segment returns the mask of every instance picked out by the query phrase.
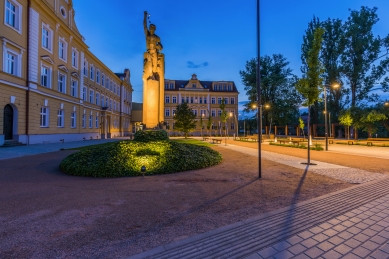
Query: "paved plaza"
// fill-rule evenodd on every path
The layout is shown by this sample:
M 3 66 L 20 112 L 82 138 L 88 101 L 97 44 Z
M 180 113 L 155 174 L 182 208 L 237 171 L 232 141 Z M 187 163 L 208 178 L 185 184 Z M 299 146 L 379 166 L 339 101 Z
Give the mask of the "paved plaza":
M 299 203 L 245 220 L 171 243 L 163 245 L 128 258 L 245 258 L 252 259 L 271 258 L 389 258 L 389 187 L 389 179 L 387 174 L 375 173 L 364 170 L 318 161 L 312 161 L 318 164 L 316 167 L 300 165 L 301 158 L 271 152 L 263 151 L 261 156 L 265 159 L 289 166 L 305 170 L 302 181 L 308 171 L 342 180 L 351 183 L 360 183 L 355 186 Z M 95 140 L 76 142 L 24 146 L 0 149 L 0 159 L 12 158 L 56 151 L 63 149 L 72 148 L 121 140 L 126 138 L 118 138 L 107 140 Z M 224 143 L 217 146 L 239 152 L 249 156 L 257 156 L 257 149 L 240 146 L 238 142 L 229 140 L 226 147 Z M 352 147 L 344 146 L 342 150 L 334 151 L 343 154 L 352 153 L 360 155 L 362 160 L 366 153 L 359 147 Z M 370 155 L 386 152 L 383 148 L 369 147 Z

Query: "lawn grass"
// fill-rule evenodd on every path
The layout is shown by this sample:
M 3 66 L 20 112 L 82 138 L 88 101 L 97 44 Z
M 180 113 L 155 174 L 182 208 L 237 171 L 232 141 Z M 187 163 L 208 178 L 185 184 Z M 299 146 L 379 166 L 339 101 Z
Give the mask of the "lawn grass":
M 191 144 L 201 146 L 211 146 L 212 144 L 206 141 L 201 141 L 196 139 L 186 138 L 188 139 L 182 138 L 178 139 L 172 139 L 169 141 L 174 141 L 180 143 Z

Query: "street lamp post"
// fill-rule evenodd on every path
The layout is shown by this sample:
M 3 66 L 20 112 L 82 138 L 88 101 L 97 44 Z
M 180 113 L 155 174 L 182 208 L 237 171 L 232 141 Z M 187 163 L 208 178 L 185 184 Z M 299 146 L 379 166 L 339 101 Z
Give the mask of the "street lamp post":
M 326 85 L 328 84 L 323 85 L 324 87 L 324 103 L 325 109 L 324 113 L 325 119 L 325 150 L 328 151 L 328 129 L 327 112 L 327 88 L 333 87 L 334 88 L 338 88 L 339 86 L 340 85 L 336 83 L 332 85 Z

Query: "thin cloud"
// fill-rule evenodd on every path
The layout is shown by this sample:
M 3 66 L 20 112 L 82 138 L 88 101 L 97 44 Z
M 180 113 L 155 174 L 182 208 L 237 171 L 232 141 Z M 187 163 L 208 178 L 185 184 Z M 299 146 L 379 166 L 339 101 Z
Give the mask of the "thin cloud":
M 209 63 L 208 62 L 204 62 L 200 64 L 194 64 L 194 62 L 190 61 L 187 62 L 187 67 L 190 68 L 199 68 L 208 66 Z

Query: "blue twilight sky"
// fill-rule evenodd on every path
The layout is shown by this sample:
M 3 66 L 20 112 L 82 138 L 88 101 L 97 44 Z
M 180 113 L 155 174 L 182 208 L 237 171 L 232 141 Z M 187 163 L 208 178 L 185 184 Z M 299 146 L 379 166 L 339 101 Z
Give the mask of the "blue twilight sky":
M 119 72 L 128 67 L 131 71 L 131 81 L 134 88 L 133 101 L 142 102 L 142 61 L 145 48 L 145 38 L 143 30 L 143 13 L 146 9 L 151 15 L 149 20 L 157 26 L 156 34 L 160 36 L 165 56 L 165 79 L 188 80 L 194 72 L 200 80 L 233 80 L 240 91 L 239 101 L 247 100 L 239 72 L 245 68 L 246 61 L 256 56 L 256 0 L 198 0 L 194 1 L 182 0 L 118 0 L 102 1 L 73 0 L 76 24 L 91 51 L 114 72 Z M 378 16 L 380 20 L 374 28 L 375 34 L 383 37 L 389 34 L 389 0 L 261 0 L 261 55 L 283 54 L 287 58 L 294 73 L 300 76 L 300 60 L 302 38 L 309 22 L 314 15 L 322 20 L 329 18 L 337 18 L 346 20 L 349 15 L 349 9 L 359 10 L 361 6 L 378 7 Z

